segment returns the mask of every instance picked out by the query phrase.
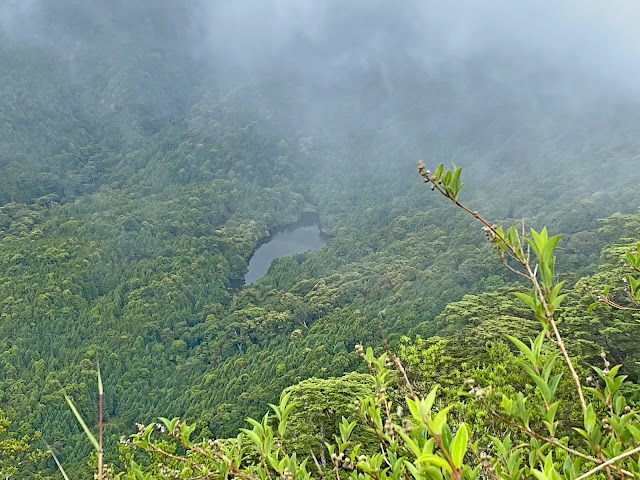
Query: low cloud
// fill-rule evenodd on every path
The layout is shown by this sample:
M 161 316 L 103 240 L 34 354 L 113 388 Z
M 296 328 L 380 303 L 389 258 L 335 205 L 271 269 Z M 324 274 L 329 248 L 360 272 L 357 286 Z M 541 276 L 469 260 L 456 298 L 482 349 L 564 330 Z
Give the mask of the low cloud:
M 404 55 L 429 67 L 454 59 L 464 61 L 498 57 L 532 65 L 532 69 L 552 68 L 616 85 L 625 90 L 635 91 L 639 72 L 640 38 L 637 22 L 640 18 L 640 4 L 629 0 L 596 1 L 592 0 L 521 0 L 506 2 L 501 0 L 415 1 L 394 2 L 371 0 L 338 1 L 330 0 L 252 0 L 246 1 L 202 1 L 194 20 L 202 35 L 194 45 L 194 51 L 203 56 L 203 51 L 215 61 L 252 69 L 280 63 L 298 69 L 341 68 L 349 64 Z

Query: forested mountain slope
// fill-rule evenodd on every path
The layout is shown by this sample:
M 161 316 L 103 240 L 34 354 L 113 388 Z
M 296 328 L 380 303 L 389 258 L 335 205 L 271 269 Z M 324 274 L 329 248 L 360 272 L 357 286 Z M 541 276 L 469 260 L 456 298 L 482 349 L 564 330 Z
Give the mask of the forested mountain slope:
M 0 404 L 18 434 L 41 430 L 65 462 L 81 470 L 88 449 L 57 385 L 63 384 L 88 420 L 95 409 L 95 360 L 99 357 L 106 390 L 106 434 L 112 444 L 141 420 L 178 415 L 199 421 L 207 434 L 232 435 L 247 415 L 259 415 L 281 390 L 306 378 L 339 376 L 361 367 L 355 343 L 380 344 L 379 324 L 394 347 L 403 336 L 471 336 L 479 356 L 484 346 L 484 324 L 467 327 L 471 307 L 498 289 L 515 287 L 518 278 L 506 273 L 470 219 L 454 208 L 430 198 L 415 171 L 416 160 L 460 163 L 471 181 L 465 198 L 495 220 L 543 225 L 566 234 L 557 254 L 562 274 L 572 285 L 588 274 L 597 282 L 610 270 L 605 247 L 623 240 L 616 222 L 638 212 L 639 146 L 637 105 L 606 91 L 600 80 L 582 80 L 557 68 L 544 71 L 497 55 L 479 60 L 453 59 L 435 67 L 391 51 L 350 64 L 338 77 L 297 70 L 270 64 L 252 72 L 191 50 L 193 13 L 162 1 L 156 10 L 117 1 L 108 9 L 99 2 L 45 2 L 2 32 L 0 120 Z M 271 229 L 295 222 L 305 211 L 317 211 L 331 239 L 320 251 L 278 259 L 263 279 L 234 293 L 227 288 L 245 273 L 248 259 Z M 635 360 L 631 324 L 612 313 L 603 335 L 614 353 L 631 366 Z M 591 337 L 596 319 L 565 313 L 585 356 L 597 353 Z M 329 55 L 311 44 L 297 47 L 310 59 Z M 54 467 L 49 458 L 34 469 Z M 588 301 L 576 294 L 576 309 Z

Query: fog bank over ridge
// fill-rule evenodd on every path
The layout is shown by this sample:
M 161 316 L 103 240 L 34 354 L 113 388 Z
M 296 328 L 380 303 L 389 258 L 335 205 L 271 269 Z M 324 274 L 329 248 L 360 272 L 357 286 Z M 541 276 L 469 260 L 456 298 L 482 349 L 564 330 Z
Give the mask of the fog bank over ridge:
M 385 144 L 411 158 L 444 144 L 443 158 L 455 156 L 452 145 L 469 145 L 474 156 L 513 136 L 524 139 L 509 157 L 518 159 L 525 152 L 535 157 L 558 158 L 557 152 L 534 154 L 535 149 L 562 131 L 581 144 L 598 131 L 606 144 L 609 129 L 630 129 L 629 117 L 638 118 L 640 38 L 634 21 L 640 17 L 640 5 L 630 1 L 560 0 L 474 1 L 409 0 L 393 4 L 382 0 L 255 0 L 233 1 L 196 0 L 186 3 L 170 0 L 26 0 L 9 0 L 0 5 L 0 31 L 15 44 L 33 42 L 46 46 L 45 57 L 57 51 L 62 59 L 60 70 L 73 79 L 80 110 L 106 115 L 119 109 L 139 114 L 151 132 L 158 128 L 147 121 L 154 115 L 167 119 L 185 118 L 192 132 L 206 137 L 218 135 L 207 121 L 229 105 L 268 128 L 277 136 L 316 136 L 340 146 L 352 134 L 372 137 L 366 144 Z M 559 148 L 573 150 L 557 139 Z M 109 79 L 104 85 L 93 78 Z
M 380 0 L 250 0 L 240 1 L 198 0 L 187 3 L 165 0 L 126 2 L 122 0 L 99 1 L 57 0 L 7 0 L 0 5 L 0 31 L 14 41 L 35 39 L 65 48 L 74 44 L 91 43 L 94 38 L 77 38 L 82 23 L 89 23 L 96 39 L 112 35 L 120 41 L 142 42 L 151 49 L 159 48 L 185 52 L 219 72 L 242 70 L 256 73 L 281 68 L 339 77 L 344 69 L 401 59 L 432 70 L 449 61 L 487 61 L 497 57 L 542 70 L 550 68 L 573 75 L 605 82 L 622 93 L 639 93 L 636 79 L 639 73 L 640 35 L 637 26 L 640 15 L 640 4 L 631 0 L 518 0 L 510 3 L 500 0 L 458 0 L 451 2 L 438 0 L 391 2 Z
M 567 0 L 558 1 L 522 0 L 516 2 L 459 0 L 454 2 L 428 1 L 410 1 L 393 4 L 379 0 L 342 2 L 288 0 L 242 2 L 201 2 L 198 18 L 204 35 L 203 40 L 194 50 L 202 47 L 216 59 L 253 69 L 279 63 L 286 68 L 338 69 L 360 62 L 366 63 L 391 57 L 407 57 L 430 68 L 452 60 L 467 61 L 495 57 L 510 58 L 519 63 L 532 63 L 531 67 L 561 69 L 573 75 L 590 77 L 636 94 L 640 35 L 636 27 L 640 14 L 640 4 L 627 0 L 615 0 L 611 2 Z

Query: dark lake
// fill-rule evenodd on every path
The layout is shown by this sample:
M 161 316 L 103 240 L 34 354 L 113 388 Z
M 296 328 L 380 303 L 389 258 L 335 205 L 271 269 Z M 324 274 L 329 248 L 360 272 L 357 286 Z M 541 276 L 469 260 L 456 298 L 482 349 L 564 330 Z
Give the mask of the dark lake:
M 324 236 L 321 232 L 317 215 L 308 215 L 296 223 L 288 227 L 276 230 L 269 239 L 259 247 L 249 261 L 248 271 L 244 278 L 245 285 L 249 285 L 264 276 L 267 272 L 269 267 L 274 259 L 286 256 L 319 249 L 325 242 Z

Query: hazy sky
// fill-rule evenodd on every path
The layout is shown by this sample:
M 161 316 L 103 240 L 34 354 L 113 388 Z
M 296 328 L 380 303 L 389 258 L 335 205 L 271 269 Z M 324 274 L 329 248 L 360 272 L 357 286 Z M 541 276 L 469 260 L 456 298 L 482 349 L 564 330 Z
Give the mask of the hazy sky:
M 253 66 L 278 60 L 289 53 L 288 63 L 306 66 L 309 59 L 297 56 L 297 52 L 314 52 L 318 61 L 341 65 L 341 59 L 351 61 L 366 60 L 386 55 L 410 55 L 413 59 L 432 64 L 456 58 L 464 60 L 498 54 L 536 63 L 543 67 L 559 67 L 619 84 L 621 88 L 636 89 L 640 52 L 640 2 L 629 0 L 482 0 L 456 0 L 452 1 L 412 0 L 393 2 L 378 0 L 269 0 L 223 1 L 203 1 L 196 18 L 205 34 L 194 47 L 201 48 L 226 61 Z
M 177 48 L 221 70 L 228 67 L 256 71 L 283 67 L 317 75 L 338 76 L 343 69 L 399 58 L 428 69 L 453 60 L 473 60 L 490 61 L 496 57 L 517 62 L 515 71 L 525 65 L 533 71 L 551 68 L 589 79 L 603 80 L 621 92 L 640 92 L 640 28 L 640 3 L 636 0 L 406 0 L 395 2 L 384 0 L 195 0 L 188 2 L 173 0 L 3 0 L 0 4 L 0 29 L 14 39 L 37 38 L 53 44 L 74 44 L 68 40 L 83 26 L 56 24 L 60 22 L 86 22 L 100 25 L 119 24 L 113 31 L 113 37 L 123 37 L 123 27 L 138 41 L 151 43 L 175 42 Z M 51 15 L 51 11 L 72 13 L 68 15 Z M 149 34 L 154 24 L 156 35 Z

